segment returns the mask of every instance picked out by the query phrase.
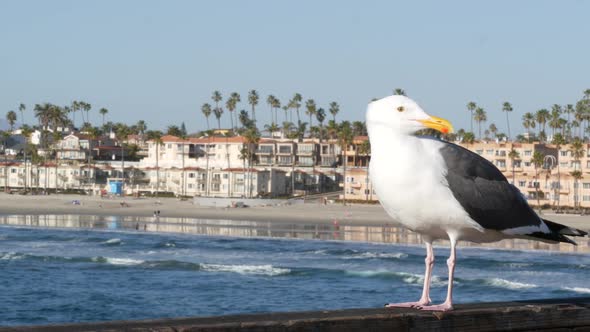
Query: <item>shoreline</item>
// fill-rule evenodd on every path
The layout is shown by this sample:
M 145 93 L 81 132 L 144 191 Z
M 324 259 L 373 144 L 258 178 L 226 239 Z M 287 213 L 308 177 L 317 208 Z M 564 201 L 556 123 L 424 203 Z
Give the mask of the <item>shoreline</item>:
M 122 197 L 104 198 L 93 196 L 63 195 L 39 196 L 19 196 L 0 193 L 0 212 L 1 224 L 9 225 L 61 227 L 100 228 L 110 227 L 159 233 L 173 233 L 196 234 L 219 236 L 228 235 L 252 237 L 277 237 L 328 240 L 338 240 L 374 243 L 386 243 L 406 245 L 418 245 L 423 244 L 420 235 L 402 227 L 389 217 L 380 205 L 350 205 L 344 206 L 339 204 L 323 205 L 311 203 L 288 205 L 286 201 L 277 201 L 277 205 L 260 207 L 236 208 L 207 207 L 194 205 L 192 200 L 180 200 L 176 198 L 142 198 Z M 460 247 L 476 247 L 493 249 L 542 250 L 586 253 L 590 252 L 590 237 L 574 238 L 578 246 L 563 243 L 553 244 L 523 239 L 507 239 L 497 242 L 480 244 L 462 241 Z M 585 230 L 590 230 L 590 216 L 562 215 L 552 214 L 547 211 L 542 216 L 547 219 Z M 132 222 L 125 222 L 119 225 L 108 225 L 109 217 L 122 218 L 130 218 Z M 438 245 L 447 246 L 449 241 L 441 240 Z M 156 210 L 160 210 L 160 217 L 153 217 Z
M 145 217 L 152 217 L 155 211 L 160 210 L 160 217 L 253 221 L 280 223 L 296 223 L 300 222 L 322 224 L 332 224 L 336 221 L 341 225 L 368 226 L 399 226 L 396 222 L 387 215 L 381 205 L 366 205 L 354 204 L 344 206 L 340 204 L 322 205 L 316 202 L 290 205 L 283 201 L 277 200 L 277 205 L 241 208 L 209 207 L 194 205 L 192 200 L 180 200 L 176 198 L 144 198 L 122 197 L 103 198 L 95 196 L 63 195 L 33 196 L 11 195 L 4 193 L 0 193 L 0 215 L 45 215 L 52 214 L 65 215 L 69 214 L 79 215 Z M 589 231 L 590 227 L 590 215 L 583 216 L 577 215 L 555 214 L 550 211 L 544 211 L 542 216 L 552 221 Z

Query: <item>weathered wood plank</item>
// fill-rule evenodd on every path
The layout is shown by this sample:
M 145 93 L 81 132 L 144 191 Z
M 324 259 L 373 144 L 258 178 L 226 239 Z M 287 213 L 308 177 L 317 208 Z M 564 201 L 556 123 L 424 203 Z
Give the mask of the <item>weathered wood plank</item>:
M 590 298 L 570 298 L 566 299 L 512 302 L 467 304 L 457 305 L 456 310 L 449 312 L 427 312 L 411 309 L 359 309 L 242 315 L 210 317 L 107 322 L 35 326 L 0 327 L 0 332 L 107 331 L 126 331 L 141 332 L 145 331 L 166 332 L 176 331 L 217 332 L 245 331 L 252 332 L 289 332 L 326 331 L 330 332 L 353 331 L 475 331 L 530 331 L 528 330 L 590 332 Z

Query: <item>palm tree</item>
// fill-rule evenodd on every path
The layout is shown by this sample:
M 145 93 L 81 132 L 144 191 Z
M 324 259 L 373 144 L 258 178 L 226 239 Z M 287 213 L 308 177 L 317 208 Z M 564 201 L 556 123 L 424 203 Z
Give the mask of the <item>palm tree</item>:
M 540 109 L 535 113 L 535 117 L 536 121 L 539 125 L 540 134 L 545 132 L 545 128 L 546 124 L 550 117 L 550 112 L 546 109 Z
M 72 113 L 72 122 L 74 127 L 76 127 L 75 120 L 75 118 L 76 112 L 80 110 L 80 105 L 78 101 L 72 101 L 71 104 L 68 109 L 69 109 L 69 112 Z
M 86 122 L 90 123 L 89 116 L 89 111 L 92 109 L 91 104 L 84 102 L 79 102 L 82 110 L 86 112 Z
M 314 100 L 312 99 L 308 99 L 306 102 L 306 113 L 309 117 L 310 121 L 309 124 L 311 130 L 312 124 L 313 126 L 312 118 L 316 113 L 316 105 Z M 311 132 L 310 133 L 310 137 L 312 137 Z
M 278 123 L 278 116 L 277 111 L 280 107 L 281 109 L 281 103 L 279 99 L 275 97 L 272 103 L 272 107 L 274 110 L 274 112 L 275 122 Z
M 575 167 L 574 171 L 570 174 L 575 178 L 574 189 L 575 189 L 574 196 L 574 207 L 576 210 L 579 206 L 579 201 L 578 192 L 579 194 L 578 185 L 578 180 L 582 178 L 580 160 L 585 154 L 585 149 L 581 139 L 577 138 L 570 144 L 570 150 L 571 154 L 574 159 L 574 163 Z
M 278 132 L 280 129 L 280 127 L 274 122 L 269 125 L 268 124 L 264 126 L 264 129 L 269 133 L 271 137 L 273 137 L 275 132 Z
M 8 165 L 6 152 L 6 148 L 7 142 L 10 137 L 11 136 L 9 132 L 5 131 L 1 131 L 1 136 L 3 143 L 4 165 L 4 191 L 8 193 Z
M 338 141 L 341 148 L 341 152 L 343 155 L 342 161 L 343 169 L 343 181 L 346 181 L 346 171 L 347 157 L 346 152 L 347 148 L 352 142 L 353 138 L 352 129 L 348 120 L 341 123 L 338 134 Z M 343 199 L 343 205 L 346 205 L 346 188 L 344 182 Z
M 271 118 L 271 123 L 276 123 L 275 120 L 273 113 L 275 101 L 276 98 L 271 94 L 270 96 L 269 94 L 266 100 L 266 101 L 270 108 Z
M 290 136 L 292 131 L 294 127 L 294 125 L 292 122 L 286 121 L 282 124 L 283 135 L 286 137 L 288 137 Z
M 217 120 L 218 124 L 218 129 L 220 130 L 221 128 L 220 123 L 220 119 L 223 113 L 223 109 L 219 107 L 216 107 L 213 111 L 214 114 Z
M 230 113 L 230 118 L 231 128 L 232 132 L 234 130 L 233 117 L 233 113 L 236 107 L 237 101 L 231 96 L 233 96 L 233 92 L 229 99 L 227 99 L 226 103 L 226 107 L 227 109 Z
M 143 143 L 144 137 L 145 132 L 147 128 L 146 122 L 143 120 L 139 120 L 136 125 L 138 131 L 141 138 L 142 143 Z
M 207 129 L 208 130 L 210 130 L 209 120 L 209 116 L 210 116 L 212 112 L 211 105 L 207 103 L 206 103 L 201 106 L 201 110 L 202 114 L 206 117 Z
M 258 104 L 259 100 L 259 96 L 256 90 L 250 90 L 248 94 L 248 102 L 251 106 L 252 110 L 251 118 L 255 125 L 256 119 L 255 112 L 255 108 Z
M 508 140 L 512 139 L 511 138 L 510 127 L 509 122 L 509 118 L 508 113 L 513 111 L 513 109 L 510 103 L 508 102 L 504 102 L 502 106 L 502 111 L 506 113 L 507 130 L 508 134 Z
M 474 133 L 473 132 L 473 125 L 474 111 L 476 110 L 477 106 L 475 102 L 472 101 L 467 104 L 467 109 L 470 113 L 470 119 L 471 123 L 470 132 Z
M 25 146 L 23 150 L 24 158 L 24 166 L 25 170 L 24 175 L 24 187 L 23 185 L 25 192 L 27 189 L 27 184 L 29 181 L 30 170 L 27 170 L 27 156 L 31 151 L 30 141 L 30 137 L 33 132 L 33 129 L 26 125 L 21 126 L 21 134 L 25 139 Z M 32 165 L 32 158 L 31 160 L 31 167 Z M 31 185 L 31 183 L 28 184 Z
M 26 109 L 26 105 L 22 103 L 20 103 L 18 108 L 21 114 L 21 124 L 25 125 L 24 116 L 24 112 Z
M 12 111 L 7 112 L 6 117 L 6 119 L 8 122 L 9 123 L 11 132 L 14 130 L 14 126 L 17 120 L 17 116 L 15 112 L 11 110 Z
M 528 141 L 530 142 L 531 137 L 529 128 L 530 129 L 535 127 L 535 122 L 533 114 L 529 112 L 528 112 L 524 114 L 522 118 L 523 122 L 523 126 L 526 130 L 527 131 Z
M 333 117 L 333 121 L 336 122 L 336 115 L 338 114 L 339 110 L 339 104 L 336 102 L 331 102 L 329 105 L 329 111 L 330 113 Z
M 316 118 L 318 121 L 320 125 L 320 133 L 319 137 L 320 143 L 321 143 L 323 136 L 324 129 L 323 128 L 323 123 L 326 117 L 326 114 L 324 109 L 323 108 L 319 108 L 316 113 Z
M 234 108 L 234 111 L 237 107 L 237 105 L 240 101 L 241 103 L 241 98 L 240 94 L 236 92 L 232 92 L 230 95 L 230 99 L 233 101 L 232 104 Z M 235 122 L 237 125 L 237 113 L 238 112 L 234 113 L 235 118 Z M 233 112 L 233 110 L 230 110 L 230 112 Z M 233 130 L 233 126 L 232 124 L 232 128 Z M 233 119 L 232 122 L 233 124 Z M 228 109 L 229 111 L 229 108 Z M 231 116 L 231 113 L 230 114 Z
M 222 96 L 220 92 L 216 90 L 216 91 L 213 92 L 212 95 L 211 99 L 215 102 L 215 108 L 217 108 L 219 107 L 219 103 L 222 99 Z
M 359 154 L 367 156 L 366 170 L 366 174 L 365 191 L 366 201 L 370 200 L 368 199 L 370 194 L 372 199 L 372 191 L 369 187 L 369 167 L 371 151 L 370 141 L 369 140 L 365 140 L 359 145 L 357 150 Z
M 395 95 L 399 95 L 406 96 L 406 94 L 404 90 L 400 88 L 396 88 L 393 90 L 393 94 Z
M 249 118 L 248 114 L 249 113 L 244 110 L 241 110 L 239 116 L 239 120 L 242 126 L 242 131 L 248 128 L 254 127 L 253 126 L 253 121 Z
M 559 159 L 561 146 L 565 144 L 566 142 L 563 136 L 560 133 L 553 135 L 552 144 L 556 145 L 556 153 Z M 556 207 L 559 211 L 560 203 L 561 190 L 560 177 L 560 171 L 559 160 L 558 158 L 556 165 L 557 163 L 557 172 L 558 180 L 557 187 L 554 194 L 557 198 L 557 207 Z
M 508 157 L 510 158 L 512 166 L 512 184 L 515 185 L 515 161 L 516 159 L 520 159 L 520 155 L 513 147 L 509 153 L 508 152 Z
M 100 115 L 101 113 L 102 119 L 102 124 L 104 128 L 105 122 L 105 118 L 106 114 L 108 114 L 109 110 L 105 108 L 101 108 L 99 111 Z
M 491 123 L 489 127 L 489 132 L 495 137 L 497 137 L 497 134 L 498 130 L 495 124 L 493 123 Z
M 249 182 L 248 189 L 249 197 L 252 198 L 252 176 L 251 171 L 254 154 L 254 149 L 256 145 L 260 141 L 260 136 L 258 132 L 255 128 L 250 128 L 245 132 L 244 137 L 246 141 L 247 145 L 248 153 L 248 174 L 249 174 L 248 178 Z
M 570 115 L 575 113 L 575 109 L 573 105 L 571 104 L 567 104 L 563 111 L 567 114 L 567 122 L 570 123 Z M 569 139 L 567 140 L 571 139 L 571 130 L 568 130 L 566 137 Z
M 301 123 L 299 109 L 301 106 L 302 99 L 302 95 L 298 93 L 295 93 L 294 97 L 292 99 L 294 108 L 296 109 L 297 120 L 297 124 Z
M 161 133 L 158 131 L 150 131 L 148 134 L 148 139 L 153 140 L 154 143 L 156 147 L 156 192 L 155 196 L 158 197 L 160 179 L 159 181 L 159 151 L 160 145 L 164 144 L 163 143 L 161 137 Z
M 579 184 L 579 180 L 583 178 L 583 173 L 579 170 L 575 170 L 570 173 L 570 174 L 574 179 L 574 209 L 576 212 L 579 208 Z
M 538 170 L 543 166 L 544 162 L 545 155 L 541 152 L 536 150 L 533 154 L 531 161 L 535 169 L 535 189 L 537 201 L 537 206 L 540 212 L 541 209 L 540 200 L 539 186 L 540 187 L 538 175 Z
M 474 120 L 478 123 L 478 129 L 479 137 L 480 141 L 482 137 L 481 134 L 481 123 L 487 121 L 487 117 L 486 113 L 483 108 L 479 107 L 478 107 L 475 112 Z

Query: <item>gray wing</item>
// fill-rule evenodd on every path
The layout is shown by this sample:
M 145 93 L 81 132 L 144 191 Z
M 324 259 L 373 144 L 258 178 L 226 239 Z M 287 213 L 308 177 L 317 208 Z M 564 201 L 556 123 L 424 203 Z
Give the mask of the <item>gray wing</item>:
M 485 228 L 500 231 L 513 228 L 528 226 L 540 226 L 542 221 L 529 205 L 518 189 L 508 182 L 503 174 L 490 162 L 477 154 L 457 145 L 443 141 L 444 146 L 440 150 L 448 170 L 446 177 L 450 189 L 457 200 L 473 220 Z

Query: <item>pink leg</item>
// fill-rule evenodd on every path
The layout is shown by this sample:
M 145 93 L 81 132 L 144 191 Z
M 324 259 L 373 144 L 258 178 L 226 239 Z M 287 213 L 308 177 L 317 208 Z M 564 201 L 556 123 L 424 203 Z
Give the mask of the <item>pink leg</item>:
M 452 236 L 450 240 L 451 244 L 451 250 L 450 255 L 447 261 L 449 275 L 448 282 L 448 290 L 446 299 L 444 303 L 437 305 L 432 305 L 420 307 L 418 308 L 422 310 L 433 311 L 448 311 L 453 309 L 452 301 L 453 281 L 455 265 L 456 257 L 456 240 Z
M 429 294 L 431 280 L 431 276 L 432 270 L 434 263 L 434 256 L 432 246 L 432 242 L 426 242 L 426 246 L 427 254 L 425 260 L 425 272 L 423 290 L 421 298 L 416 302 L 394 303 L 386 304 L 385 307 L 419 307 L 428 305 L 431 301 Z

